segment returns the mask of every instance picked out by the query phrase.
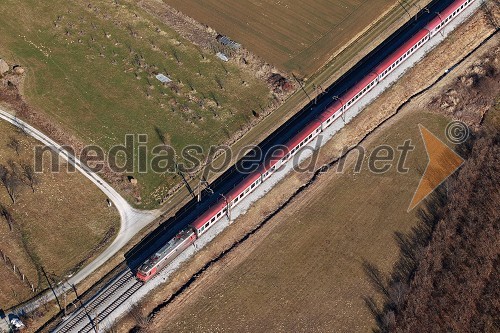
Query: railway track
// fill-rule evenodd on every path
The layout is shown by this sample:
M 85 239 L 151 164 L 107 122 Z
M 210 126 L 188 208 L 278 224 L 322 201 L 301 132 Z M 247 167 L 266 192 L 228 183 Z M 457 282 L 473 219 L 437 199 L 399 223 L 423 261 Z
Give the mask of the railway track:
M 95 297 L 84 304 L 69 317 L 66 322 L 61 323 L 53 332 L 98 332 L 99 323 L 102 323 L 104 319 L 121 305 L 123 304 L 143 286 L 142 282 L 137 281 L 131 269 L 128 268 L 123 271 L 98 293 Z M 326 95 L 321 103 L 316 105 L 316 111 L 324 111 L 325 104 L 331 96 Z M 359 67 L 355 68 L 359 71 L 366 71 L 368 68 Z M 129 267 L 136 267 L 137 265 L 129 261 Z M 379 52 L 387 52 L 390 54 L 394 50 L 385 50 Z M 189 215 L 185 219 L 179 218 L 179 223 L 186 219 Z M 297 126 L 302 123 L 297 119 Z M 408 32 L 407 38 L 413 36 Z M 313 111 L 309 116 L 315 116 Z M 385 54 L 383 58 L 380 54 L 379 56 L 385 60 Z M 353 82 L 347 81 L 346 85 Z M 342 87 L 336 87 L 337 91 Z M 367 72 L 372 70 L 371 66 Z M 335 92 L 327 93 L 331 95 Z M 293 126 L 290 131 L 294 130 Z M 315 110 L 311 107 L 311 111 Z
M 96 323 L 100 322 L 119 306 L 122 304 L 142 286 L 142 283 L 136 280 L 132 271 L 128 269 L 101 291 L 97 296 L 81 306 L 72 316 L 71 319 L 55 329 L 53 332 L 64 333 L 71 332 L 76 329 L 80 332 L 89 332 L 93 330 Z M 83 329 L 79 328 L 84 320 L 89 320 Z
M 129 298 L 138 290 L 142 287 L 142 283 L 137 281 L 131 286 L 131 287 L 119 296 L 116 300 L 112 302 L 112 304 L 105 308 L 105 310 L 99 314 L 96 318 L 94 318 L 93 322 L 89 321 L 85 327 L 79 331 L 85 333 L 90 332 L 95 329 L 95 324 L 103 320 L 119 306 L 125 302 Z

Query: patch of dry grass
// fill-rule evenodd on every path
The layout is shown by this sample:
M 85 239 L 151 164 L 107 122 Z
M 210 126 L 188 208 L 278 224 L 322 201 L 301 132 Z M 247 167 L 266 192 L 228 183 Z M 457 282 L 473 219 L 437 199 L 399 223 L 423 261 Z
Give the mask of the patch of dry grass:
M 5 219 L 0 216 L 0 248 L 39 290 L 48 285 L 39 272 L 42 266 L 55 280 L 59 280 L 72 271 L 76 265 L 87 260 L 89 256 L 96 256 L 98 244 L 108 236 L 108 242 L 119 229 L 119 216 L 115 209 L 107 207 L 105 195 L 101 192 L 88 180 L 79 173 L 66 173 L 66 164 L 61 164 L 61 173 L 50 173 L 46 159 L 43 173 L 38 175 L 39 181 L 34 193 L 26 184 L 21 186 L 16 203 L 12 203 L 4 186 L 0 186 L 0 202 L 14 217 L 13 230 L 10 229 Z M 19 168 L 22 163 L 33 163 L 34 159 L 33 148 L 40 143 L 21 133 L 11 125 L 0 121 L 0 163 L 10 168 L 8 161 L 14 161 Z M 0 298 L 0 308 L 7 308 L 33 295 L 26 284 L 19 283 L 18 277 L 0 260 Z M 21 143 L 20 155 L 6 145 L 13 136 Z M 19 177 L 24 180 L 22 172 L 18 170 Z
M 200 288 L 204 291 L 192 300 L 187 300 L 179 314 L 174 320 L 163 315 L 155 323 L 154 329 L 168 332 L 215 331 L 232 331 L 317 332 L 326 331 L 355 332 L 370 331 L 371 315 L 364 305 L 363 298 L 372 290 L 363 272 L 362 264 L 364 260 L 375 263 L 388 272 L 391 268 L 391 263 L 397 258 L 398 249 L 393 237 L 395 231 L 407 231 L 418 221 L 415 212 L 406 213 L 407 208 L 420 177 L 419 169 L 426 159 L 417 124 L 421 123 L 436 133 L 442 133 L 446 122 L 443 117 L 415 110 L 382 132 L 368 144 L 367 153 L 371 152 L 375 146 L 386 144 L 396 147 L 409 138 L 416 146 L 416 150 L 411 153 L 406 163 L 410 170 L 408 174 L 398 174 L 394 167 L 387 174 L 379 175 L 368 172 L 366 158 L 361 174 L 352 173 L 352 168 L 346 168 L 341 175 L 332 170 L 311 188 L 270 222 L 273 226 L 273 231 L 259 240 L 259 245 L 240 262 L 234 265 L 229 265 L 218 274 L 217 282 Z M 237 251 L 244 254 L 246 245 L 242 245 Z
M 311 75 L 328 61 L 332 55 L 384 13 L 398 2 L 391 0 L 359 1 L 360 0 L 337 1 L 316 0 L 312 1 L 276 1 L 266 0 L 262 1 L 198 0 L 193 1 L 171 0 L 162 0 L 200 22 L 207 25 L 241 43 L 245 47 L 263 58 L 268 62 L 287 71 L 292 71 L 307 76 Z M 413 10 L 414 1 L 405 1 L 405 7 L 409 10 Z M 401 14 L 406 15 L 402 9 Z

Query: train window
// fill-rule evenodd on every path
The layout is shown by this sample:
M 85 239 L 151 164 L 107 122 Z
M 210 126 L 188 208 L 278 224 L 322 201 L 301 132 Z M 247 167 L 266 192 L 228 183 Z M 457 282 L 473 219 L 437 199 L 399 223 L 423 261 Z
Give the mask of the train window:
M 222 212 L 222 211 L 217 214 L 217 218 L 219 218 L 221 216 Z
M 227 207 L 226 207 L 221 211 L 226 212 L 227 211 Z
M 207 227 L 208 229 L 209 223 L 208 222 L 203 226 L 205 230 Z
M 256 183 L 254 183 L 251 185 L 251 189 L 253 189 L 256 185 Z
M 239 199 L 239 197 L 236 197 L 233 202 L 233 203 L 237 203 Z
M 250 188 L 248 188 L 245 190 L 245 194 L 249 192 Z
M 213 217 L 210 222 L 211 223 L 213 223 L 214 222 L 216 218 L 214 217 Z
M 244 193 L 241 193 L 239 197 L 240 198 L 242 198 L 244 195 Z

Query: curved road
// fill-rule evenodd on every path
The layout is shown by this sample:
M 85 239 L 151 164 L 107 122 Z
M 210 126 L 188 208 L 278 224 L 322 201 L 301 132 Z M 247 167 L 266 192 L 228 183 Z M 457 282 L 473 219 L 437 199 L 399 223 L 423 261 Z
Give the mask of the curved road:
M 79 283 L 112 257 L 129 242 L 134 235 L 162 214 L 159 210 L 147 211 L 140 211 L 131 207 L 127 201 L 115 190 L 100 177 L 74 156 L 70 154 L 57 143 L 46 135 L 40 131 L 18 118 L 14 115 L 0 108 L 0 118 L 23 130 L 27 134 L 49 147 L 69 163 L 75 166 L 76 170 L 80 172 L 98 187 L 112 202 L 120 214 L 120 229 L 114 241 L 98 257 L 68 280 L 70 285 Z M 39 301 L 35 300 L 23 306 L 26 307 L 37 305 Z M 54 294 L 47 290 L 50 299 L 54 298 Z M 56 289 L 57 292 L 62 292 L 62 289 Z

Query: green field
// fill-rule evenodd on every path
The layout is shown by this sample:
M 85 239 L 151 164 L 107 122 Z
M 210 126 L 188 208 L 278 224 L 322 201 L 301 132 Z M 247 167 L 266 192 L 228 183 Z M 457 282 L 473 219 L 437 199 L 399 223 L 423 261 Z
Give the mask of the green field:
M 205 54 L 161 23 L 139 9 L 131 2 L 92 1 L 83 3 L 79 1 L 23 1 L 5 0 L 0 6 L 0 27 L 1 31 L 0 56 L 12 64 L 20 64 L 27 70 L 23 92 L 28 103 L 81 142 L 101 145 L 106 149 L 113 145 L 122 144 L 126 133 L 148 133 L 150 147 L 160 143 L 156 128 L 163 133 L 167 142 L 178 149 L 190 144 L 199 144 L 205 147 L 225 141 L 253 119 L 252 111 L 259 112 L 270 103 L 271 97 L 266 84 L 257 80 L 253 74 L 221 61 L 212 55 Z M 151 174 L 135 174 L 141 185 L 142 206 L 155 206 L 156 198 L 180 180 Z M 172 84 L 164 86 L 153 76 L 157 73 L 164 73 L 174 80 Z
M 224 34 L 241 43 L 248 49 L 254 52 L 270 63 L 288 71 L 293 71 L 305 76 L 310 76 L 329 60 L 330 56 L 374 21 L 393 5 L 397 2 L 393 0 L 374 0 L 370 1 L 356 0 L 321 0 L 305 1 L 293 0 L 283 1 L 265 0 L 261 1 L 247 0 L 236 1 L 230 0 L 162 0 L 197 20 L 212 27 L 220 33 Z

